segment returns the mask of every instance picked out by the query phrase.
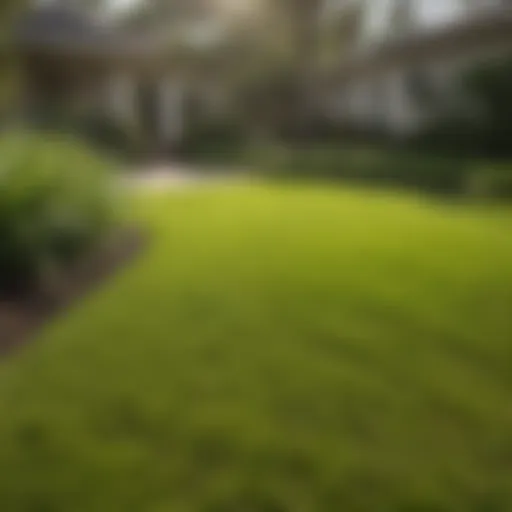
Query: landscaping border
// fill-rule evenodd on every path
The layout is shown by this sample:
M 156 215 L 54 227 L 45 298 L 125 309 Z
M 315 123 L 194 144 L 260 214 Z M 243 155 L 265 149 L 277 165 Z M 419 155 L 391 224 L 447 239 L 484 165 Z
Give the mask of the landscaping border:
M 59 280 L 59 285 L 51 290 L 33 292 L 21 297 L 14 297 L 0 298 L 0 358 L 5 357 L 28 343 L 37 332 L 52 319 L 66 310 L 78 301 L 82 297 L 99 286 L 115 273 L 120 270 L 141 253 L 148 242 L 148 234 L 139 229 L 132 228 L 121 231 L 110 236 L 91 252 L 71 266 Z

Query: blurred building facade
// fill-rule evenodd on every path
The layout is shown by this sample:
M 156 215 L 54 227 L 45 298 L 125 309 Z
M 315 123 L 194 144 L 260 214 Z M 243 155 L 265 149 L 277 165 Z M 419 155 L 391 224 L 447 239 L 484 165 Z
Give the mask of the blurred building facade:
M 149 23 L 141 22 L 135 27 L 120 26 L 106 19 L 95 17 L 66 2 L 59 1 L 40 4 L 26 12 L 18 21 L 15 31 L 16 48 L 23 70 L 23 90 L 22 109 L 26 120 L 51 124 L 64 118 L 76 120 L 97 119 L 135 130 L 152 144 L 154 150 L 161 151 L 174 148 L 183 138 L 187 88 L 186 83 L 192 72 L 183 65 L 183 47 L 178 48 L 177 39 L 184 36 L 163 23 L 157 25 L 152 18 Z
M 385 133 L 398 137 L 405 137 L 418 132 L 425 124 L 454 106 L 457 99 L 454 86 L 463 71 L 480 62 L 504 55 L 512 50 L 512 0 L 332 0 L 331 17 L 335 16 L 352 29 L 346 33 L 352 34 L 342 50 L 343 58 L 335 79 L 335 91 L 328 101 L 329 114 L 337 121 L 365 130 Z

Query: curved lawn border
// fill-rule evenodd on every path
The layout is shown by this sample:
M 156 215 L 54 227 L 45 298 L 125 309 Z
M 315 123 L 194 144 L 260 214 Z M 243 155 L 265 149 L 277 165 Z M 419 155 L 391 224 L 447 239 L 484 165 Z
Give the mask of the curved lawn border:
M 110 237 L 92 252 L 68 269 L 58 287 L 50 293 L 37 292 L 21 298 L 0 298 L 0 358 L 10 354 L 28 342 L 34 333 L 38 331 L 48 321 L 64 311 L 87 293 L 93 290 L 135 258 L 145 246 L 148 240 L 147 234 L 137 229 L 125 230 Z

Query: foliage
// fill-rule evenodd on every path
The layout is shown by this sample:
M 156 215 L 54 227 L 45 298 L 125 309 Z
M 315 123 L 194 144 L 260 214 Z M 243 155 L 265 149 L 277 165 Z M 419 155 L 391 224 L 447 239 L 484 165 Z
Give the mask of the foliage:
M 129 157 L 138 156 L 144 148 L 144 140 L 136 123 L 123 123 L 108 116 L 94 112 L 77 114 L 69 111 L 65 108 L 55 108 L 51 105 L 45 105 L 44 107 L 36 109 L 30 112 L 29 124 L 41 130 L 58 132 L 66 134 L 71 134 L 82 139 L 102 152 L 107 152 L 118 157 Z
M 364 146 L 354 146 L 350 147 L 318 144 L 310 147 L 271 146 L 261 150 L 261 168 L 268 169 L 278 175 L 288 175 L 292 177 L 319 178 L 331 178 L 369 184 L 416 188 L 428 191 L 449 192 L 458 192 L 463 190 L 468 170 L 468 162 L 462 159 L 405 151 L 398 148 L 381 149 Z
M 94 115 L 85 117 L 76 121 L 72 124 L 77 135 L 83 136 L 86 140 L 99 149 L 105 152 L 110 152 L 113 156 L 124 157 L 138 157 L 143 153 L 146 143 L 141 130 L 135 123 L 131 124 L 118 122 L 110 118 L 103 116 Z
M 101 160 L 75 141 L 47 134 L 45 136 L 25 133 L 3 135 L 0 141 L 1 166 L 0 173 L 0 288 L 23 288 L 36 283 L 49 268 L 58 268 L 67 263 L 97 238 L 105 226 L 110 214 L 110 207 L 106 184 L 105 165 Z
M 512 120 L 512 99 L 510 93 L 512 86 L 512 56 L 497 58 L 480 63 L 465 72 L 456 86 L 459 106 L 452 111 L 448 109 L 444 114 L 439 116 L 419 134 L 417 142 L 420 146 L 454 154 L 476 155 L 496 158 L 512 156 L 512 141 L 510 127 Z
M 13 50 L 12 31 L 12 25 L 17 16 L 26 8 L 27 0 L 0 0 L 0 127 L 4 122 L 6 117 L 9 117 L 12 112 L 13 107 L 19 99 L 20 93 L 18 57 Z
M 511 511 L 512 487 L 509 458 L 512 449 L 511 366 L 512 251 L 511 210 L 439 203 L 400 194 L 352 190 L 339 187 L 258 186 L 254 184 L 139 196 L 132 206 L 154 232 L 154 243 L 139 262 L 47 330 L 35 344 L 0 366 L 0 503 L 5 511 L 51 510 L 56 512 L 197 511 Z
M 469 74 L 466 80 L 469 92 L 475 99 L 482 114 L 478 132 L 480 136 L 484 151 L 488 154 L 495 156 L 512 156 L 512 140 L 510 128 L 512 121 L 512 99 L 510 93 L 512 89 L 512 56 L 487 62 L 479 66 Z
M 480 167 L 471 174 L 468 186 L 468 191 L 471 195 L 482 198 L 499 199 L 512 199 L 512 165 L 499 164 L 497 165 L 489 165 Z
M 237 122 L 223 119 L 215 121 L 202 118 L 189 125 L 184 139 L 180 145 L 180 152 L 181 156 L 188 160 L 199 161 L 205 161 L 215 163 L 227 163 L 235 161 L 243 155 L 247 140 L 247 136 L 243 128 L 241 128 Z
M 29 0 L 3 0 L 0 3 L 0 26 L 3 30 L 11 24 L 16 15 L 23 11 L 30 2 Z M 6 34 L 1 34 L 3 38 Z

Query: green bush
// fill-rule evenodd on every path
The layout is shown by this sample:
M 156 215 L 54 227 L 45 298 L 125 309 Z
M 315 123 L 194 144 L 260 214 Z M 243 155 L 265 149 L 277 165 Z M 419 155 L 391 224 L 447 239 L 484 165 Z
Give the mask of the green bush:
M 380 185 L 399 186 L 439 192 L 458 192 L 463 190 L 468 164 L 464 159 L 403 151 L 396 149 L 376 149 L 364 147 L 354 147 L 318 146 L 302 148 L 280 147 L 262 149 L 258 165 L 275 173 L 288 175 L 292 177 L 342 179 L 342 180 Z
M 90 143 L 104 151 L 112 153 L 116 156 L 125 157 L 137 157 L 143 153 L 145 146 L 145 140 L 140 128 L 135 125 L 125 124 L 115 121 L 107 117 L 98 115 L 85 117 L 75 122 L 75 131 L 81 136 L 87 139 Z
M 494 158 L 512 156 L 512 141 L 510 127 L 512 120 L 512 97 L 510 93 L 512 86 L 512 54 L 495 59 L 488 59 L 474 66 L 461 76 L 456 86 L 457 95 L 465 100 L 452 111 L 445 111 L 422 130 L 412 142 L 421 148 L 458 155 L 469 155 Z M 434 104 L 430 106 L 434 110 L 440 109 Z
M 475 197 L 491 199 L 504 199 L 508 200 L 512 199 L 512 165 L 496 165 L 492 166 L 488 166 L 478 169 L 471 174 L 468 181 L 468 192 Z
M 26 121 L 28 126 L 39 131 L 45 131 L 56 132 L 68 135 L 70 134 L 85 141 L 92 146 L 103 152 L 108 153 L 115 157 L 127 158 L 139 156 L 145 149 L 145 139 L 137 123 L 124 123 L 104 114 L 96 112 L 88 113 L 74 113 L 67 110 L 57 109 L 51 105 L 41 105 L 31 110 Z
M 57 136 L 18 133 L 4 135 L 0 140 L 0 290 L 24 289 L 37 283 L 47 269 L 60 269 L 71 261 L 97 239 L 109 223 L 112 208 L 109 197 L 105 164 L 102 160 L 77 142 Z
M 224 121 L 207 121 L 201 120 L 191 124 L 180 146 L 180 153 L 184 158 L 200 162 L 204 161 L 216 163 L 228 163 L 237 162 L 244 153 L 246 145 L 246 138 L 243 130 L 236 122 Z
M 498 59 L 487 61 L 473 69 L 465 79 L 467 89 L 478 105 L 482 113 L 478 128 L 478 132 L 481 146 L 486 155 L 493 156 L 512 156 L 511 142 L 512 142 L 510 127 L 512 120 L 512 99 L 510 93 L 512 85 L 512 54 Z

